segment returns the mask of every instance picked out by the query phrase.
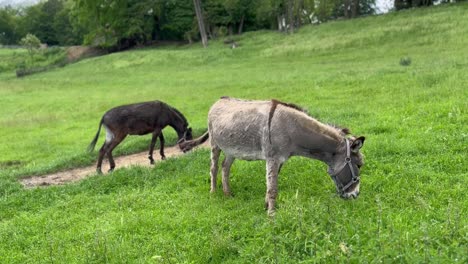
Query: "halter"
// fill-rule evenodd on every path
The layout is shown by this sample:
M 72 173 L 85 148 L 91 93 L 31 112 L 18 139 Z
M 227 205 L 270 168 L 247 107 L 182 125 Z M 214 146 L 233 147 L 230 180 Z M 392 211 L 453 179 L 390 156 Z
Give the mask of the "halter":
M 345 139 L 346 143 L 346 156 L 345 160 L 343 164 L 340 168 L 336 170 L 336 173 L 333 169 L 329 169 L 329 173 L 332 178 L 336 184 L 338 189 L 341 188 L 340 193 L 344 193 L 351 185 L 357 182 L 360 180 L 358 174 L 357 176 L 353 167 L 350 155 L 350 145 L 349 141 L 346 137 Z M 336 177 L 348 164 L 348 166 L 352 174 L 352 178 L 350 182 L 344 186 L 340 181 L 339 185 Z M 338 187 L 340 185 L 342 187 Z

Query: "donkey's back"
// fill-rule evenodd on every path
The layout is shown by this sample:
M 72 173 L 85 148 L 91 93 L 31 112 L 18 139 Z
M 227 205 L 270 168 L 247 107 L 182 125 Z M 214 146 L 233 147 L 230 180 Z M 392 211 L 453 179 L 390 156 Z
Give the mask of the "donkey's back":
M 208 116 L 208 122 L 211 144 L 218 146 L 227 154 L 240 159 L 251 160 L 265 159 L 265 151 L 263 146 L 268 135 L 268 118 L 271 105 L 271 101 L 247 101 L 236 99 L 226 98 L 222 98 L 213 105 L 210 110 Z
M 151 132 L 159 125 L 167 125 L 168 119 L 166 112 L 168 106 L 164 102 L 158 101 L 153 101 L 149 102 L 145 102 L 126 105 L 119 106 L 111 109 L 106 112 L 103 117 L 103 123 L 109 130 L 114 131 L 118 130 L 121 133 L 136 135 L 143 135 Z

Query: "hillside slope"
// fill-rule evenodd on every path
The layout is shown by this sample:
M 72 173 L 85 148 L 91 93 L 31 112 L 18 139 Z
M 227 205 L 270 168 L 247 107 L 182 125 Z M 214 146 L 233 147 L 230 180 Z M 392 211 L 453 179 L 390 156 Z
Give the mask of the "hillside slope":
M 207 50 L 197 45 L 135 50 L 85 60 L 49 72 L 16 79 L 13 73 L 0 73 L 0 238 L 0 263 L 103 263 L 159 263 L 290 263 L 341 262 L 466 263 L 468 248 L 467 143 L 468 103 L 468 3 L 404 11 L 380 16 L 334 22 L 302 28 L 297 34 L 287 36 L 274 32 L 254 32 L 235 37 L 240 47 L 232 50 L 220 41 L 211 43 Z M 263 209 L 265 190 L 265 162 L 236 161 L 232 167 L 231 186 L 235 197 L 225 198 L 220 192 L 209 194 L 209 151 L 201 150 L 163 162 L 152 168 L 119 169 L 108 176 L 97 176 L 65 186 L 26 190 L 18 183 L 17 178 L 93 164 L 96 157 L 84 151 L 96 132 L 101 115 L 110 108 L 121 104 L 159 99 L 168 103 L 183 112 L 198 135 L 206 130 L 206 115 L 211 104 L 223 95 L 253 99 L 278 99 L 298 104 L 308 109 L 311 115 L 325 122 L 349 127 L 353 133 L 367 136 L 364 148 L 366 163 L 362 170 L 361 194 L 358 200 L 344 201 L 335 196 L 333 182 L 326 173 L 326 166 L 316 161 L 294 157 L 285 164 L 280 175 L 277 217 L 269 219 Z M 115 152 L 120 155 L 145 150 L 151 137 L 128 137 Z M 175 143 L 175 133 L 169 128 L 164 131 L 167 142 Z

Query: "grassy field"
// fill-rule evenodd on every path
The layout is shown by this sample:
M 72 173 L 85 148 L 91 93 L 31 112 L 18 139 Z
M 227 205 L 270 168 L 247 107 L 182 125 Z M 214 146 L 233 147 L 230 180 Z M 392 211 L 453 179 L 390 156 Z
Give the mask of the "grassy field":
M 16 70 L 20 70 L 22 72 L 21 76 L 26 75 L 30 72 L 34 72 L 43 71 L 47 70 L 47 68 L 58 67 L 59 64 L 66 64 L 66 53 L 64 49 L 56 47 L 49 48 L 44 50 L 35 50 L 30 54 L 27 49 L 15 48 L 0 48 L 0 77 L 6 73 L 15 73 Z
M 468 257 L 468 111 L 468 4 L 454 5 L 405 11 L 381 16 L 334 22 L 303 28 L 291 37 L 268 31 L 248 33 L 238 37 L 239 49 L 230 49 L 221 42 L 211 42 L 208 49 L 192 46 L 134 50 L 85 60 L 72 65 L 19 79 L 10 71 L 0 72 L 0 263 L 468 263 Z M 367 162 L 362 171 L 361 195 L 357 200 L 343 201 L 334 194 L 335 188 L 322 163 L 302 158 L 292 158 L 284 165 L 280 176 L 276 218 L 268 218 L 263 208 L 265 188 L 265 162 L 236 161 L 232 169 L 231 186 L 235 197 L 226 198 L 221 193 L 209 194 L 209 150 L 200 150 L 158 164 L 152 169 L 138 167 L 116 170 L 112 175 L 92 177 L 77 183 L 64 186 L 24 190 L 18 182 L 18 178 L 93 164 L 96 157 L 84 151 L 96 132 L 101 115 L 110 108 L 121 104 L 159 99 L 172 105 L 184 113 L 197 135 L 207 130 L 206 117 L 210 105 L 223 95 L 253 99 L 275 98 L 305 106 L 312 115 L 323 121 L 349 127 L 354 134 L 367 136 L 363 151 Z M 150 136 L 128 138 L 115 151 L 121 155 L 148 149 Z M 167 128 L 167 141 L 174 143 L 176 134 Z M 411 65 L 400 65 L 401 58 L 411 58 Z

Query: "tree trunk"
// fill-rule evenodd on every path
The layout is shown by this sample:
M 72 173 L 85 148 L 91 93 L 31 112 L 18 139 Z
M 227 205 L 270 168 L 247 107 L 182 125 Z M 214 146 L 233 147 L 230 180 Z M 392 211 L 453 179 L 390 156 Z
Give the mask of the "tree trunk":
M 278 31 L 282 32 L 283 30 L 283 16 L 281 15 L 277 15 Z
M 352 0 L 344 0 L 344 15 L 346 19 L 349 19 L 350 17 L 350 1 Z
M 203 18 L 203 16 L 201 6 L 201 0 L 193 0 L 196 14 L 198 22 L 200 34 L 202 41 L 203 47 L 205 47 L 206 48 L 208 44 L 207 33 L 206 35 L 205 24 Z
M 297 13 L 296 14 L 296 24 L 299 29 L 302 25 L 302 14 L 303 10 L 304 0 L 298 0 L 298 5 L 296 9 Z
M 233 33 L 233 26 L 230 22 L 228 25 L 228 33 L 229 37 L 232 37 Z
M 293 1 L 295 0 L 288 0 L 287 11 L 288 20 L 289 24 L 289 31 L 291 34 L 294 33 L 294 5 Z
M 352 2 L 351 16 L 352 18 L 356 18 L 358 14 L 359 8 L 359 0 L 351 0 Z
M 394 6 L 395 10 L 399 10 L 403 9 L 403 1 L 401 0 L 394 0 Z
M 245 15 L 242 15 L 239 25 L 238 32 L 239 35 L 242 34 L 243 28 L 244 23 Z

